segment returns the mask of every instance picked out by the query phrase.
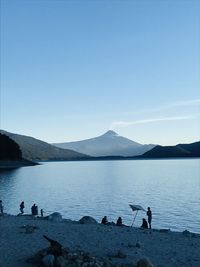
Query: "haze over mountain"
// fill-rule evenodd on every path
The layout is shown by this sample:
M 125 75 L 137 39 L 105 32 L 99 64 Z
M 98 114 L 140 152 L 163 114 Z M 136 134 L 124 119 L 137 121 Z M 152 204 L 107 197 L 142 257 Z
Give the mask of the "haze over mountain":
M 22 157 L 29 160 L 59 160 L 73 160 L 77 159 L 77 160 L 85 158 L 88 158 L 88 156 L 82 154 L 68 149 L 62 149 L 32 137 L 16 134 L 4 131 L 5 130 L 0 130 L 0 133 L 4 134 L 8 136 L 18 144 L 22 152 Z
M 147 151 L 148 151 L 154 147 L 156 146 L 152 144 L 147 145 L 143 145 L 139 143 L 133 141 L 127 138 L 121 136 L 116 133 L 116 132 L 109 130 L 104 134 L 100 136 L 93 138 L 79 141 L 62 143 L 56 143 L 52 144 L 60 148 L 71 149 L 76 151 L 82 153 L 92 156 L 98 157 L 99 156 L 132 156 L 141 155 Z
M 189 157 L 200 157 L 200 141 L 189 144 L 179 144 L 175 146 L 159 146 L 159 145 L 155 147 L 151 150 L 145 153 L 141 156 L 139 157 L 144 158 L 166 158 Z

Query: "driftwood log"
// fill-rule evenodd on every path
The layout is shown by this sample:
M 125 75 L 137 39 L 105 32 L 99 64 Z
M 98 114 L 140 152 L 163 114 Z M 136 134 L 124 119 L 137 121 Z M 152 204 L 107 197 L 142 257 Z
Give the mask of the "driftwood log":
M 57 241 L 50 238 L 45 235 L 43 235 L 44 238 L 49 241 L 50 244 L 49 249 L 49 254 L 51 254 L 55 256 L 55 257 L 63 255 L 62 254 L 62 245 L 58 242 Z

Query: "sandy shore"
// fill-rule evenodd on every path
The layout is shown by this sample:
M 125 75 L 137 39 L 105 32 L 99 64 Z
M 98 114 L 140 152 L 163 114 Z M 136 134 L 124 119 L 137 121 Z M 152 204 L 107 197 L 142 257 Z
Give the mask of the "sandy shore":
M 33 218 L 30 216 L 0 216 L 0 267 L 27 267 L 34 266 L 26 262 L 26 259 L 30 257 L 42 249 L 48 247 L 48 242 L 41 236 L 44 234 L 61 243 L 64 247 L 68 247 L 71 250 L 83 250 L 90 253 L 95 256 L 102 257 L 114 263 L 121 264 L 136 264 L 139 259 L 148 257 L 155 267 L 200 267 L 200 235 L 187 232 L 183 233 L 159 230 L 144 230 L 136 228 L 127 227 L 107 226 L 99 224 L 81 224 L 68 220 L 64 220 L 60 222 L 54 222 L 39 218 Z M 23 226 L 30 225 L 36 228 L 33 233 L 26 233 Z M 114 256 L 120 251 L 126 257 L 122 258 Z

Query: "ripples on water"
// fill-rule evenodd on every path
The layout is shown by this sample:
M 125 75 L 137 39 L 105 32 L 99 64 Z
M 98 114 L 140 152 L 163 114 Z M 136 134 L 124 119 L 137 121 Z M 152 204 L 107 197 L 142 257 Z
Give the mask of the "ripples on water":
M 103 216 L 107 214 L 109 221 L 116 221 L 118 216 L 122 216 L 124 223 L 131 225 L 133 218 L 133 213 L 128 205 L 129 203 L 142 205 L 145 209 L 149 206 L 151 207 L 153 214 L 152 226 L 156 228 L 168 228 L 181 231 L 187 229 L 194 232 L 200 232 L 200 159 L 182 160 L 152 160 L 124 161 L 50 162 L 37 166 L 20 168 L 15 170 L 2 172 L 0 174 L 0 199 L 4 201 L 5 212 L 16 214 L 19 212 L 19 204 L 23 199 L 25 202 L 25 212 L 30 212 L 30 208 L 33 203 L 37 203 L 39 207 L 44 209 L 47 214 L 58 210 L 64 217 L 77 220 L 86 215 L 91 215 L 100 221 Z M 136 218 L 135 225 L 140 227 L 142 219 L 146 214 L 141 211 Z

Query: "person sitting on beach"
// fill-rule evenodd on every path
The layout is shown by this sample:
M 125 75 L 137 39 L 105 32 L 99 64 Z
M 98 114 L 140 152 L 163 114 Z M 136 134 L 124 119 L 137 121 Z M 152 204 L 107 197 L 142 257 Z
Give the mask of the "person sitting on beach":
M 20 211 L 22 215 L 24 212 L 25 204 L 24 206 L 24 201 L 22 201 L 20 205 Z
M 0 202 L 0 213 L 3 214 L 3 208 L 4 210 L 3 204 L 1 199 Z
M 123 226 L 122 222 L 122 218 L 120 216 L 117 220 L 116 225 L 119 226 Z
M 152 212 L 149 206 L 147 212 L 148 220 L 149 228 L 151 229 L 152 213 Z
M 102 219 L 101 224 L 107 225 L 106 224 L 108 223 L 107 216 L 104 216 Z
M 142 223 L 141 228 L 148 229 L 148 225 L 146 220 L 147 219 L 143 218 L 143 222 Z

